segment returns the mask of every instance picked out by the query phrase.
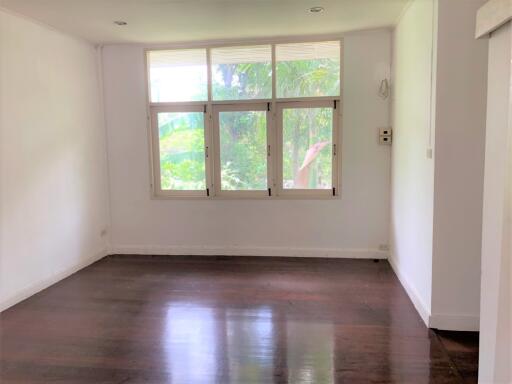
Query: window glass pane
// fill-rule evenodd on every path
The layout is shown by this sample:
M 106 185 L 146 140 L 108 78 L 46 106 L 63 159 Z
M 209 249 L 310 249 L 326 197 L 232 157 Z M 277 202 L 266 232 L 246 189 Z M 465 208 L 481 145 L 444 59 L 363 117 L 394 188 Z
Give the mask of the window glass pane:
M 288 108 L 283 110 L 283 189 L 332 189 L 332 168 L 333 108 Z
M 148 53 L 151 97 L 151 102 L 207 101 L 207 70 L 206 49 L 194 49 L 188 50 L 152 51 Z
M 206 190 L 205 171 L 205 162 L 204 113 L 200 112 L 181 112 L 179 113 L 158 113 L 158 123 L 160 158 L 161 186 L 162 190 Z
M 219 119 L 220 150 L 221 190 L 267 190 L 267 160 L 266 111 L 238 111 L 236 112 L 219 112 Z
M 276 45 L 276 74 L 277 98 L 301 97 L 336 96 L 340 95 L 340 41 L 333 41 L 331 42 L 288 44 Z
M 265 46 L 240 47 L 219 48 L 211 50 L 212 72 L 212 91 L 214 100 L 268 99 L 272 97 L 272 79 L 271 46 L 266 44 Z

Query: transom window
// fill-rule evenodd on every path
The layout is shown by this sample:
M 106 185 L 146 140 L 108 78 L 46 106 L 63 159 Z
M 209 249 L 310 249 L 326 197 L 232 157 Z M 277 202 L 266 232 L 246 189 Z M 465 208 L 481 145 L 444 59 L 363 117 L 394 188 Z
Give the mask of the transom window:
M 342 81 L 341 72 L 342 40 L 329 41 L 211 47 L 188 49 L 146 50 L 148 74 L 148 98 L 150 114 L 153 179 L 152 185 L 156 197 L 248 198 L 272 199 L 286 197 L 332 197 L 338 194 L 339 174 L 339 130 Z
M 221 100 L 272 99 L 272 57 L 270 44 L 261 46 L 254 46 L 217 48 L 211 49 L 211 67 L 212 89 L 212 99 L 216 101 Z

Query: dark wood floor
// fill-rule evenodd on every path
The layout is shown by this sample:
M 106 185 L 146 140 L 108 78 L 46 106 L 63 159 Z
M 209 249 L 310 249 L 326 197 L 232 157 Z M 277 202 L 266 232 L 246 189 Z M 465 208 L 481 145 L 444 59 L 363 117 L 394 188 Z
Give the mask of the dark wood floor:
M 173 257 L 111 256 L 98 262 L 0 315 L 0 383 L 93 383 L 254 384 L 281 383 L 297 384 L 360 383 L 476 383 L 478 341 L 475 334 L 442 332 L 438 333 L 426 329 L 386 261 L 356 260 L 294 259 L 240 257 Z

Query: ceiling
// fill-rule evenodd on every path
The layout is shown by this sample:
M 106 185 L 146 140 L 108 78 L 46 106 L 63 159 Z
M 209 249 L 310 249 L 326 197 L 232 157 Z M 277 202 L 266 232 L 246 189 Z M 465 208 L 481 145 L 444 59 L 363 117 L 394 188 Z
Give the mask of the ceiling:
M 349 31 L 390 26 L 394 24 L 409 0 L 0 0 L 0 5 L 4 8 L 40 21 L 63 31 L 80 36 L 94 43 L 163 43 L 192 41 L 286 36 L 314 34 L 335 34 Z M 311 13 L 307 10 L 314 6 L 321 6 L 326 10 L 321 13 Z M 118 26 L 113 23 L 116 19 L 128 22 L 127 26 Z

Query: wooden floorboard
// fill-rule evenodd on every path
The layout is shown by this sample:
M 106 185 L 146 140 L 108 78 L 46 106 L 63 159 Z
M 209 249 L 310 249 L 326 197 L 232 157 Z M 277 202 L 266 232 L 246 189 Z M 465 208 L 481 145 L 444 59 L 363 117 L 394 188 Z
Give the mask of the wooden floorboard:
M 251 257 L 220 257 L 120 256 L 106 258 L 0 314 L 0 383 L 102 383 L 245 384 L 286 383 L 292 384 L 365 383 L 476 383 L 478 346 L 477 335 L 469 333 L 437 333 L 425 327 L 387 262 L 366 260 Z

